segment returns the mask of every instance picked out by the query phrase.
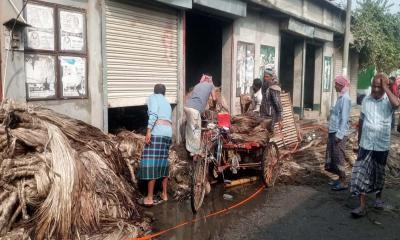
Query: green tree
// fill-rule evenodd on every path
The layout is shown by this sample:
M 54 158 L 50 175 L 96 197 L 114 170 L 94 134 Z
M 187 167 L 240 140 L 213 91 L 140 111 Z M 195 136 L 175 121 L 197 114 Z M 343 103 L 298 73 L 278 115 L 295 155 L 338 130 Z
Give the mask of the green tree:
M 374 65 L 378 71 L 391 72 L 392 70 L 400 68 L 400 14 L 391 13 L 389 10 L 392 4 L 389 4 L 388 0 L 361 0 L 356 2 L 358 2 L 359 6 L 353 14 L 354 18 L 352 24 L 352 32 L 355 40 L 353 46 L 360 54 L 360 63 L 362 67 Z

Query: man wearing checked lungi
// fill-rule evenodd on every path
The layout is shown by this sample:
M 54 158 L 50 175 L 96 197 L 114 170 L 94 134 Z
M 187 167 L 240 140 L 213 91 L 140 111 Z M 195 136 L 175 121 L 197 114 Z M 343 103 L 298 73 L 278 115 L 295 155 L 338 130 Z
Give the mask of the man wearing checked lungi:
M 352 194 L 359 196 L 360 202 L 360 206 L 355 209 L 351 212 L 352 216 L 356 218 L 361 217 L 366 215 L 366 193 L 376 193 L 376 199 L 374 205 L 375 209 L 384 209 L 384 204 L 382 197 L 382 191 L 384 186 L 385 176 L 385 167 L 390 147 L 391 124 L 393 111 L 400 106 L 400 100 L 393 94 L 389 88 L 389 81 L 386 75 L 379 73 L 374 78 L 371 85 L 371 94 L 363 99 L 360 120 L 361 135 L 360 142 L 360 147 L 357 159 L 353 167 L 350 188 Z
M 148 117 L 149 117 L 146 136 L 145 139 L 145 144 L 140 163 L 140 167 L 138 173 L 139 179 L 148 181 L 148 193 L 146 197 L 139 199 L 139 204 L 150 207 L 157 203 L 168 200 L 167 189 L 167 181 L 169 173 L 169 167 L 168 160 L 169 150 L 172 140 L 172 117 L 171 119 L 172 111 L 171 106 L 165 97 L 166 87 L 162 84 L 156 84 L 154 88 L 154 94 L 151 95 L 148 100 Z M 162 191 L 160 200 L 155 200 L 153 197 L 153 193 L 156 179 L 162 179 Z

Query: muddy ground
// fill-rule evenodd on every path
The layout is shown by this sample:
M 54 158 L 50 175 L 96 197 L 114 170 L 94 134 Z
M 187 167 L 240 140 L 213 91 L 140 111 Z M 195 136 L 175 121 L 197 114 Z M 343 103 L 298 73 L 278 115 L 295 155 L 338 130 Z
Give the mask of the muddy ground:
M 227 239 L 283 239 L 315 240 L 326 239 L 370 239 L 391 240 L 400 239 L 400 230 L 399 226 L 400 216 L 400 187 L 389 188 L 385 190 L 385 198 L 389 206 L 385 211 L 378 211 L 370 207 L 366 218 L 354 220 L 350 216 L 350 212 L 357 204 L 357 199 L 350 197 L 349 192 L 333 192 L 324 185 L 319 186 L 279 186 L 272 190 L 265 190 L 244 205 L 221 215 L 216 216 L 187 225 L 156 238 L 168 240 L 189 239 L 199 240 L 208 239 L 212 240 Z M 188 202 L 174 203 L 170 202 L 151 210 L 156 218 L 154 231 L 156 232 L 176 225 L 193 217 Z M 205 215 L 231 205 L 235 202 L 239 201 L 256 190 L 259 185 L 253 184 L 226 191 L 220 188 L 215 191 L 206 200 L 205 206 L 198 215 Z M 235 197 L 233 201 L 224 200 L 221 196 L 225 191 Z
M 310 151 L 310 154 L 301 154 L 295 157 L 288 166 L 299 170 L 295 175 L 283 177 L 278 185 L 271 189 L 265 189 L 254 198 L 243 205 L 227 212 L 191 223 L 152 239 L 169 240 L 185 240 L 189 239 L 198 240 L 208 239 L 212 240 L 227 239 L 283 239 L 309 240 L 332 239 L 370 239 L 391 240 L 400 239 L 400 181 L 391 179 L 386 186 L 384 196 L 387 205 L 384 211 L 379 211 L 372 208 L 373 196 L 369 197 L 368 215 L 361 219 L 354 219 L 350 217 L 350 211 L 357 206 L 358 202 L 348 191 L 338 192 L 332 192 L 327 184 L 331 176 L 323 171 L 323 147 L 319 146 L 316 151 Z M 244 199 L 256 191 L 260 186 L 260 181 L 249 185 L 244 185 L 230 189 L 225 189 L 220 185 L 214 185 L 211 194 L 206 198 L 202 208 L 196 217 L 200 217 L 228 207 Z M 186 200 L 181 202 L 171 201 L 147 210 L 147 214 L 153 216 L 153 232 L 167 229 L 194 218 L 190 208 L 190 201 Z M 234 198 L 228 201 L 222 197 L 225 192 Z M 398 144 L 400 139 L 398 133 L 394 139 L 394 144 Z M 391 154 L 395 161 L 400 161 L 397 154 Z M 350 174 L 351 164 L 349 163 L 348 169 Z

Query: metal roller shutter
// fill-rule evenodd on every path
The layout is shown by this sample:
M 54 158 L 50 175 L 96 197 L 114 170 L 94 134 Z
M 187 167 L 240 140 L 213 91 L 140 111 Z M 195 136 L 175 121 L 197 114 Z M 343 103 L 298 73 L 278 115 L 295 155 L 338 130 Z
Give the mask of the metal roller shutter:
M 177 31 L 178 27 L 178 18 L 177 11 L 170 9 L 164 9 L 153 7 L 146 7 L 112 1 L 106 1 L 106 67 L 108 107 L 121 107 L 145 105 L 147 97 L 153 93 L 154 84 L 159 83 L 165 84 L 167 89 L 166 96 L 171 103 L 177 103 L 178 75 L 178 35 Z

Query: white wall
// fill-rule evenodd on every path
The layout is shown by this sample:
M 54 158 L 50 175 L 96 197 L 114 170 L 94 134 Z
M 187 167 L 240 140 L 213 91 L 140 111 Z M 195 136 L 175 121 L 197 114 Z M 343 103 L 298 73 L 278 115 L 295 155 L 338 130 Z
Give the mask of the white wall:
M 103 127 L 103 107 L 102 68 L 101 33 L 101 0 L 45 0 L 45 1 L 71 7 L 81 8 L 86 10 L 87 30 L 88 64 L 88 87 L 89 95 L 87 99 L 64 100 L 33 101 L 31 102 L 54 110 L 58 112 L 84 121 L 102 129 Z M 14 52 L 13 57 L 10 51 L 7 63 L 7 71 L 5 87 L 6 89 L 5 97 L 24 102 L 26 101 L 25 77 L 23 43 L 20 52 Z M 11 18 L 15 18 L 17 14 L 12 8 L 8 1 L 0 1 L 0 21 L 4 22 Z M 0 28 L 1 55 L 2 59 L 1 71 L 3 78 L 5 71 L 5 60 L 6 52 L 4 43 L 5 39 L 5 30 L 2 24 Z M 14 0 L 18 9 L 22 8 L 23 0 Z
M 323 119 L 326 119 L 329 114 L 331 103 L 334 98 L 336 94 L 333 94 L 334 90 L 334 86 L 333 82 L 334 76 L 334 58 L 333 60 L 334 54 L 333 42 L 329 42 L 324 44 L 323 54 L 324 58 L 325 56 L 332 57 L 332 66 L 331 77 L 332 75 L 331 82 L 331 91 L 329 92 L 322 92 L 321 103 L 321 116 L 319 116 Z
M 275 47 L 275 69 L 279 69 L 280 43 L 279 21 L 276 20 L 268 16 L 264 13 L 257 12 L 249 9 L 247 13 L 247 17 L 238 19 L 234 23 L 233 35 L 234 40 L 232 68 L 232 103 L 233 114 L 240 114 L 240 99 L 236 95 L 236 71 L 237 49 L 237 43 L 240 41 L 255 44 L 255 57 L 254 78 L 259 77 L 260 65 L 261 60 L 260 55 L 260 49 L 261 45 L 265 45 Z

